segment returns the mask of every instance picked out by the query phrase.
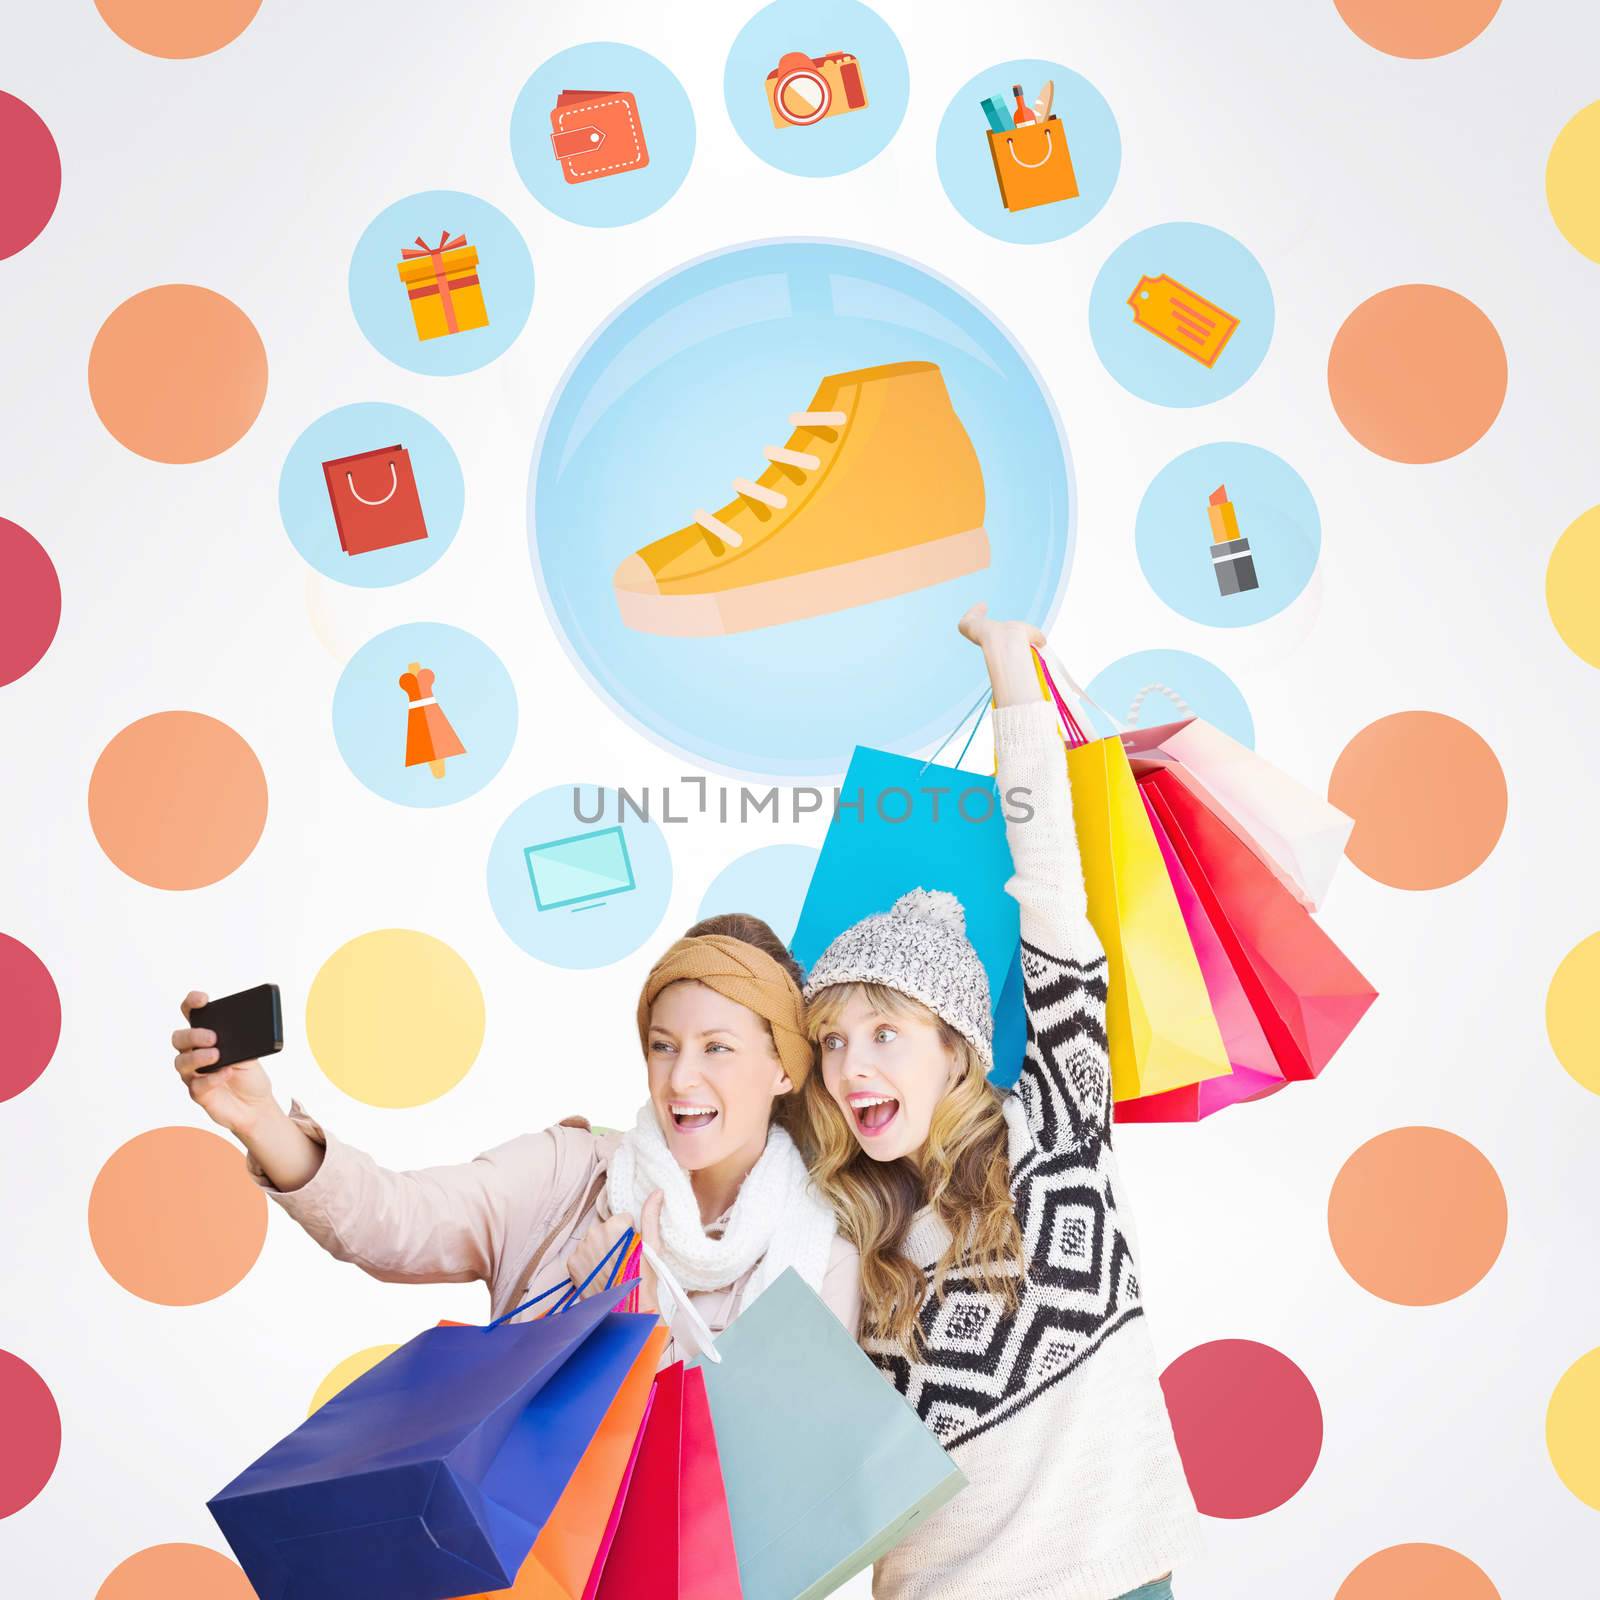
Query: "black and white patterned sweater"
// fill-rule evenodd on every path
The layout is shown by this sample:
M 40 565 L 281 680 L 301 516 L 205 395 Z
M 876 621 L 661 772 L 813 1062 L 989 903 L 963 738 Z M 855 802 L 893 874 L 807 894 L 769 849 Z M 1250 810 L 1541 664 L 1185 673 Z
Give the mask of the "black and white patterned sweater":
M 970 1485 L 879 1563 L 873 1578 L 877 1600 L 1113 1600 L 1164 1574 L 1199 1548 L 1199 1521 L 1177 1452 L 1145 1320 L 1112 1147 L 1111 1088 L 1105 1029 L 1107 966 L 1100 940 L 1088 920 L 1061 735 L 1053 706 L 1041 703 L 998 708 L 995 723 L 1000 791 L 1027 788 L 1034 815 L 1006 825 L 1015 873 L 1006 888 L 1020 903 L 1027 1032 L 1026 1063 L 1006 1103 L 1011 1191 L 1024 1241 L 1020 1307 L 1010 1315 L 957 1268 L 946 1275 L 943 1300 L 923 1303 L 923 1358 L 880 1340 L 865 1347 L 963 1468 Z M 949 1238 L 925 1211 L 912 1224 L 906 1250 L 930 1275 Z

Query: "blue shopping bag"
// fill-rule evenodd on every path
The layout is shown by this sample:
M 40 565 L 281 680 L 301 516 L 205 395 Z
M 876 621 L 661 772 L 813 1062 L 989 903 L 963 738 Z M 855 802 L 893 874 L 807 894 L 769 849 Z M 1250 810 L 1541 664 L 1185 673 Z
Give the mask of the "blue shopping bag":
M 743 1600 L 819 1600 L 872 1564 L 966 1485 L 965 1476 L 897 1390 L 881 1374 L 816 1294 L 789 1268 L 715 1340 L 716 1360 L 703 1368 L 733 1531 Z
M 1017 904 L 1003 889 L 1013 870 L 1005 833 L 1005 809 L 993 777 L 858 745 L 841 786 L 839 809 L 830 824 L 804 903 L 792 947 L 801 964 L 809 968 L 838 933 L 869 914 L 888 910 L 899 896 L 915 888 L 949 890 L 964 906 L 967 934 L 986 970 L 996 1022 L 994 1080 L 1006 1086 L 1015 1080 L 1023 1052 L 1024 1019 L 1021 1005 L 1003 1002 L 1009 977 L 1020 997 L 1019 941 Z
M 613 1310 L 636 1286 L 624 1282 L 555 1315 L 520 1324 L 435 1327 L 422 1332 L 334 1397 L 209 1501 L 209 1508 L 261 1600 L 343 1600 L 356 1595 L 395 1600 L 432 1600 L 509 1587 L 658 1319 Z

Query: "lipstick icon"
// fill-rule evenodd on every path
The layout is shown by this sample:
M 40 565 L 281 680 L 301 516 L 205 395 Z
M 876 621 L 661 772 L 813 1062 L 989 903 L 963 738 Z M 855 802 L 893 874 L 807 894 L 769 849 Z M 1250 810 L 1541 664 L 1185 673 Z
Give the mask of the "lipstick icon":
M 1240 533 L 1235 505 L 1227 498 L 1226 486 L 1220 486 L 1209 495 L 1208 516 L 1214 542 L 1209 547 L 1220 595 L 1227 596 L 1257 589 L 1259 585 L 1248 540 Z

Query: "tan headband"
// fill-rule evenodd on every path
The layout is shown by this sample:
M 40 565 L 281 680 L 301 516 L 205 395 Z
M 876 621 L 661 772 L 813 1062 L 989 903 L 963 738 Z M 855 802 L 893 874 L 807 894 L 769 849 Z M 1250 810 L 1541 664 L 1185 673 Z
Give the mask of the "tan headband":
M 696 981 L 762 1017 L 769 1024 L 783 1068 L 797 1091 L 812 1071 L 814 1048 L 804 1029 L 802 996 L 791 975 L 772 957 L 752 944 L 726 935 L 714 934 L 682 938 L 673 944 L 654 965 L 641 992 L 637 1014 L 641 1045 L 648 1054 L 650 1014 L 655 997 L 672 982 Z

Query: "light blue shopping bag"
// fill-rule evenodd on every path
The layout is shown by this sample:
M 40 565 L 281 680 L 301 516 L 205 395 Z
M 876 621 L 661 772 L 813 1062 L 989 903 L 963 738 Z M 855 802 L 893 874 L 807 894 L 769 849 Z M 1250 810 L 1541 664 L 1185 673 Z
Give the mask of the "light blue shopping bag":
M 714 1341 L 718 1359 L 703 1366 L 736 1547 L 743 1600 L 820 1600 L 863 1571 L 963 1488 L 967 1480 L 940 1444 L 812 1290 L 790 1268 Z
M 1005 807 L 993 777 L 858 745 L 841 786 L 840 807 L 831 822 L 804 902 L 792 947 L 798 960 L 809 969 L 836 935 L 868 914 L 888 910 L 899 896 L 914 888 L 949 890 L 962 903 L 966 917 L 966 932 L 986 970 L 995 1017 L 994 1081 L 1004 1087 L 1015 1081 L 1023 1053 L 1025 1024 L 1020 998 L 1018 906 L 1003 888 L 1013 869 L 1005 834 Z M 1011 806 L 1017 812 L 1028 803 L 1024 798 Z

